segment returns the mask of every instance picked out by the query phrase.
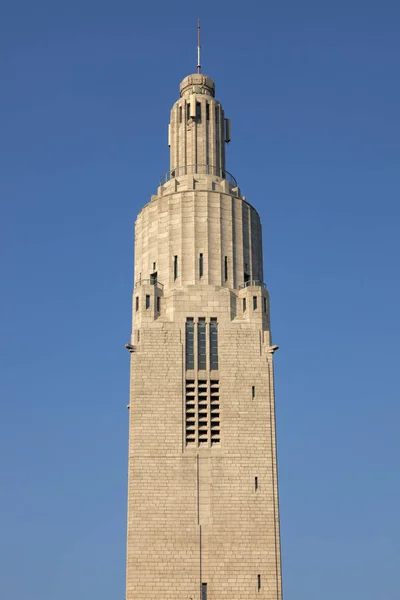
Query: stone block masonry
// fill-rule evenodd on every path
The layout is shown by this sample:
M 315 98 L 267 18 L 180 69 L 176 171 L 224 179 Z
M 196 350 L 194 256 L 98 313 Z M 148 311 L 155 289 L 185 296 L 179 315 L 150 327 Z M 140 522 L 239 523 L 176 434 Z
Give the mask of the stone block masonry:
M 131 350 L 126 600 L 282 600 L 274 395 L 269 297 L 263 278 L 261 223 L 256 211 L 241 194 L 235 180 L 225 170 L 226 119 L 221 105 L 215 98 L 214 81 L 200 73 L 185 78 L 181 85 L 181 96 L 172 109 L 169 136 L 171 151 L 171 171 L 138 215 L 135 227 L 135 266 Z

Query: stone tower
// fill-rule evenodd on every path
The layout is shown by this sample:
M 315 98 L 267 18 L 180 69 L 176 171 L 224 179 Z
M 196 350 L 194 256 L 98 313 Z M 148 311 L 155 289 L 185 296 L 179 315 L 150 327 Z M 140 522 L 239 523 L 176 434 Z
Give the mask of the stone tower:
M 185 77 L 180 86 L 180 97 L 171 110 L 169 130 L 170 170 L 138 216 L 135 225 L 135 272 L 132 337 L 127 347 L 131 353 L 127 556 L 127 600 L 281 600 L 281 576 L 273 373 L 272 356 L 277 346 L 271 346 L 269 296 L 263 278 L 261 224 L 257 212 L 242 195 L 234 178 L 225 169 L 225 143 L 230 140 L 230 124 L 216 95 L 213 80 L 199 73 Z

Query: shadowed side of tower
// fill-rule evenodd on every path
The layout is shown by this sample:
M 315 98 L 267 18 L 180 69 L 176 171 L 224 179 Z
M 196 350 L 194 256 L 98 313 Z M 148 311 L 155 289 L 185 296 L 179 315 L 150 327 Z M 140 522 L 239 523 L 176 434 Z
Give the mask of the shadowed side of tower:
M 256 210 L 248 203 L 225 166 L 225 144 L 230 138 L 230 125 L 215 95 L 214 81 L 199 72 L 183 79 L 179 99 L 172 108 L 169 128 L 170 168 L 151 200 L 138 215 L 135 227 L 135 276 L 131 352 L 127 558 L 127 600 L 281 600 L 281 579 L 273 372 L 268 293 L 263 281 L 261 224 Z

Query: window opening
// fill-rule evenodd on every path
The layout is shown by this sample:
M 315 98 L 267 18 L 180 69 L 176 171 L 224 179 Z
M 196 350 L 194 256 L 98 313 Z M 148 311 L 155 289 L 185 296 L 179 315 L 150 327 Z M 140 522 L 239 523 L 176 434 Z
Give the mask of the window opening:
M 200 253 L 199 258 L 199 277 L 201 278 L 203 275 L 203 255 L 204 254 Z
M 257 308 L 257 296 L 253 296 L 253 310 L 256 310 Z
M 157 296 L 156 299 L 156 310 L 159 314 L 160 310 L 160 296 Z
M 211 318 L 210 325 L 210 370 L 218 370 L 218 324 L 216 318 Z
M 200 102 L 196 102 L 196 118 L 198 122 L 201 122 L 201 104 Z
M 257 581 L 258 591 L 262 590 L 261 589 L 261 576 L 259 573 L 257 576 Z
M 252 397 L 254 400 L 255 396 L 255 386 L 252 386 Z
M 153 262 L 153 271 L 156 271 L 156 262 Z
M 243 298 L 243 312 L 246 312 L 246 298 Z
M 186 340 L 186 370 L 194 370 L 194 322 L 193 318 L 187 318 L 186 323 L 186 330 L 185 334 Z
M 198 446 L 208 444 L 208 403 L 207 384 L 207 380 L 199 380 L 198 383 Z
M 178 257 L 176 254 L 174 257 L 174 280 L 176 280 L 178 276 Z
M 210 382 L 205 379 L 201 379 L 196 382 L 194 379 L 187 379 L 185 391 L 185 442 L 186 446 L 197 443 L 198 446 L 208 447 L 220 443 L 220 410 L 219 387 L 219 380 L 211 380 Z
M 267 299 L 265 296 L 263 299 L 263 307 L 264 313 L 267 313 Z
M 181 124 L 182 120 L 182 106 L 179 106 L 179 121 Z
M 137 312 L 139 308 L 139 298 L 140 297 L 136 296 L 135 301 L 135 308 Z
M 150 295 L 146 295 L 146 299 L 145 303 L 146 309 L 150 308 Z
M 229 257 L 225 256 L 224 263 L 224 273 L 225 283 L 228 279 L 228 258 Z
M 218 444 L 220 443 L 220 410 L 219 387 L 219 380 L 211 380 L 210 385 L 210 404 L 211 426 L 211 445 Z
M 154 272 L 150 274 L 150 284 L 153 285 L 157 285 L 157 272 Z
M 254 483 L 255 487 L 255 491 L 259 490 L 258 489 L 258 477 L 255 477 L 255 481 Z
M 208 102 L 206 104 L 206 120 L 209 121 L 210 117 L 210 106 Z
M 190 105 L 189 101 L 186 105 L 187 113 L 187 120 L 190 120 Z
M 205 318 L 199 318 L 198 325 L 198 370 L 206 370 L 206 325 Z
M 207 583 L 202 583 L 202 600 L 207 600 Z
M 186 386 L 185 409 L 185 437 L 186 445 L 195 444 L 195 380 L 186 380 Z
M 244 275 L 244 282 L 246 283 L 250 281 L 250 276 L 245 270 Z M 246 266 L 247 268 L 247 265 Z

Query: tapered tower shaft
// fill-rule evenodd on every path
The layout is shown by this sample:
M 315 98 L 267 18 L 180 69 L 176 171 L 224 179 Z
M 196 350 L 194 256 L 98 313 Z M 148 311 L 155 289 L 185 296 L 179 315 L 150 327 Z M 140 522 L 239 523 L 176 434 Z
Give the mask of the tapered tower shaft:
M 169 140 L 171 155 L 170 169 L 149 202 L 140 212 L 135 223 L 135 267 L 131 351 L 127 564 L 126 600 L 281 600 L 281 579 L 273 372 L 272 359 L 276 347 L 271 344 L 269 298 L 263 279 L 261 223 L 257 212 L 242 195 L 235 179 L 225 170 L 225 144 L 230 138 L 230 127 L 220 103 L 216 99 L 214 81 L 199 72 L 185 78 L 180 87 L 180 97 L 171 110 Z

